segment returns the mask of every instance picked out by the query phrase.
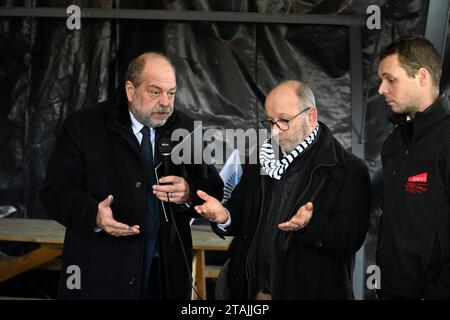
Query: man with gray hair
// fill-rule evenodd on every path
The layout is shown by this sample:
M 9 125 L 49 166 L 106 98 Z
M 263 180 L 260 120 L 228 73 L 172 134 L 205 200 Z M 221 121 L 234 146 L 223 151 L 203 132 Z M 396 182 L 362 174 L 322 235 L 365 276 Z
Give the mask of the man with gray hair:
M 193 132 L 193 119 L 175 108 L 176 80 L 174 67 L 167 57 L 160 53 L 148 52 L 133 59 L 128 66 L 124 85 L 120 90 L 120 98 L 72 114 L 65 121 L 54 151 L 49 161 L 44 184 L 40 194 L 40 201 L 49 214 L 66 227 L 62 264 L 62 269 L 58 297 L 65 299 L 164 299 L 176 300 L 189 299 L 191 295 L 191 272 L 189 264 L 192 254 L 192 243 L 189 220 L 197 215 L 191 206 L 202 201 L 196 196 L 196 190 L 206 188 L 218 198 L 222 197 L 223 184 L 215 168 L 204 164 L 184 163 L 176 165 L 167 160 L 163 177 L 156 175 L 156 170 L 163 157 L 162 140 L 170 141 L 171 133 L 178 128 Z M 81 269 L 81 288 L 73 290 L 66 285 L 72 274 L 65 271 L 74 264 Z
M 197 212 L 208 218 L 219 235 L 235 235 L 230 251 L 230 257 L 218 283 L 219 298 L 242 299 L 352 299 L 352 257 L 364 242 L 368 227 L 370 204 L 370 180 L 367 167 L 363 161 L 345 150 L 332 135 L 330 129 L 319 120 L 313 93 L 306 84 L 296 81 L 286 81 L 274 88 L 268 95 L 265 102 L 266 119 L 261 123 L 272 132 L 272 140 L 265 141 L 259 152 L 259 165 L 249 165 L 245 168 L 241 181 L 235 189 L 225 207 L 215 198 L 202 191 L 196 193 L 206 202 L 196 207 Z M 274 148 L 280 148 L 283 156 L 277 159 Z

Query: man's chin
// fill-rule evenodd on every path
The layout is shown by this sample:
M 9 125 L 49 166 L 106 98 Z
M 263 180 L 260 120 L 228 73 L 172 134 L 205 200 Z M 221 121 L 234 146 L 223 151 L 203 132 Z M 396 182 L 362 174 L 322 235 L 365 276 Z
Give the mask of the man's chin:
M 167 121 L 167 119 L 163 120 L 152 121 L 152 127 L 155 128 L 163 126 Z
M 392 112 L 397 114 L 401 113 L 405 113 L 405 111 L 403 109 L 396 105 L 392 104 L 390 105 L 389 106 Z
M 171 115 L 166 113 L 164 114 L 153 114 L 151 120 L 151 124 L 152 122 L 153 127 L 160 127 L 164 125 L 167 121 L 170 116 Z
M 291 152 L 293 148 L 292 149 L 290 145 L 288 145 L 281 143 L 280 146 L 282 152 L 285 153 L 289 153 Z
M 391 110 L 392 112 L 397 113 L 403 113 L 403 111 L 401 107 L 397 104 L 396 103 L 391 101 L 392 102 L 387 102 L 387 104 Z

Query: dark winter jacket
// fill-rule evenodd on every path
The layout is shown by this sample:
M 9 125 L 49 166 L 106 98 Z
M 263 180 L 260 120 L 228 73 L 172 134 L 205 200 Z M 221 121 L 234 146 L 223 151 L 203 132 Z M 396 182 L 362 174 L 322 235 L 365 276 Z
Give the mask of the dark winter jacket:
M 104 232 L 94 232 L 98 204 L 110 194 L 115 197 L 111 207 L 115 219 L 126 224 L 143 226 L 145 221 L 147 188 L 151 188 L 145 163 L 141 153 L 139 143 L 132 131 L 128 109 L 125 104 L 117 104 L 104 103 L 96 107 L 79 111 L 68 117 L 64 124 L 55 149 L 49 161 L 45 182 L 40 195 L 41 202 L 48 213 L 67 228 L 63 252 L 63 265 L 59 293 L 59 298 L 82 299 L 136 299 L 141 297 L 144 249 L 143 230 L 138 236 L 114 237 Z M 191 270 L 187 270 L 184 255 L 191 261 L 192 244 L 189 221 L 191 216 L 196 215 L 193 209 L 185 209 L 181 206 L 172 205 L 174 217 L 184 246 L 184 254 L 177 235 L 173 232 L 173 221 L 168 212 L 168 222 L 162 216 L 159 237 L 159 251 L 161 263 L 163 297 L 167 299 L 190 299 L 191 283 Z M 189 184 L 194 197 L 194 204 L 200 203 L 195 191 L 201 189 L 221 199 L 223 184 L 216 170 L 209 165 L 206 172 L 204 165 L 174 165 L 172 174 L 183 176 Z M 163 127 L 156 128 L 156 147 L 162 136 L 169 136 L 175 128 L 193 129 L 193 120 L 176 110 Z M 79 266 L 81 273 L 81 289 L 67 289 L 66 280 L 70 275 L 66 273 L 66 268 L 71 265 Z M 159 149 L 155 148 L 156 163 L 159 163 Z
M 293 232 L 286 232 L 276 228 L 272 259 L 272 285 L 269 291 L 274 299 L 353 299 L 352 282 L 352 257 L 363 244 L 368 227 L 370 204 L 370 180 L 367 168 L 363 161 L 345 150 L 333 137 L 329 129 L 321 122 L 321 131 L 315 146 L 307 156 L 302 173 L 298 178 L 302 187 L 271 198 L 281 204 L 293 199 L 295 204 L 286 212 L 272 212 L 268 214 L 279 214 L 278 223 L 289 220 L 299 208 L 309 201 L 313 202 L 314 208 L 313 215 L 306 229 Z M 230 251 L 230 260 L 228 264 L 227 282 L 230 299 L 253 299 L 258 289 L 254 285 L 254 275 L 248 264 L 249 249 L 253 242 L 259 240 L 255 236 L 261 220 L 261 214 L 267 195 L 265 191 L 269 177 L 261 175 L 259 165 L 250 165 L 245 168 L 241 181 L 232 194 L 227 206 L 231 214 L 232 224 L 227 230 L 229 235 L 235 235 Z M 221 234 L 220 229 L 215 227 L 216 231 Z M 291 174 L 289 168 L 285 175 Z
M 416 113 L 413 121 L 402 120 L 383 144 L 382 155 L 384 182 L 384 201 L 378 241 L 377 262 L 381 270 L 381 293 L 397 297 L 416 299 L 426 298 L 435 299 L 450 299 L 450 293 L 450 158 L 450 103 L 448 97 L 443 96 L 425 111 Z

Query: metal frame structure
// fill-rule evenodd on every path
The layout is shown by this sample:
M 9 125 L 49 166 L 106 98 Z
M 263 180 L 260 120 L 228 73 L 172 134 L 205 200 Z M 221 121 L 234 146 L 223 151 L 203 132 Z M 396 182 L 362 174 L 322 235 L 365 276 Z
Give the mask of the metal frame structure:
M 170 10 L 126 9 L 96 8 L 82 8 L 81 13 L 81 18 L 106 19 L 156 20 L 171 21 L 197 21 L 220 22 L 257 23 L 298 24 L 342 25 L 345 26 L 360 26 L 364 24 L 364 20 L 360 17 L 339 15 L 314 15 L 292 14 L 279 14 L 243 12 L 186 11 Z M 60 8 L 38 7 L 34 8 L 14 7 L 4 7 L 0 9 L 0 16 L 7 17 L 54 17 L 67 18 L 66 8 Z
M 365 25 L 365 21 L 362 17 L 341 15 L 267 14 L 244 12 L 219 12 L 185 11 L 153 10 L 139 9 L 81 8 L 81 18 L 98 19 L 158 20 L 167 21 L 180 21 L 197 22 L 201 21 L 216 22 L 250 23 L 273 24 L 298 24 L 321 25 L 337 25 L 349 27 L 350 61 L 350 72 L 352 133 L 352 152 L 364 160 L 364 144 L 361 131 L 363 119 L 363 73 L 361 27 Z M 67 18 L 66 8 L 44 8 L 4 7 L 0 9 L 0 17 L 30 17 L 43 18 L 47 17 L 62 18 Z M 365 279 L 364 262 L 364 244 L 355 257 L 355 267 L 353 277 L 353 287 L 356 299 L 363 300 Z
M 433 43 L 439 53 L 441 57 L 441 62 L 444 57 L 445 43 L 449 19 L 450 9 L 450 0 L 430 1 L 429 0 L 429 4 L 426 28 L 425 37 Z

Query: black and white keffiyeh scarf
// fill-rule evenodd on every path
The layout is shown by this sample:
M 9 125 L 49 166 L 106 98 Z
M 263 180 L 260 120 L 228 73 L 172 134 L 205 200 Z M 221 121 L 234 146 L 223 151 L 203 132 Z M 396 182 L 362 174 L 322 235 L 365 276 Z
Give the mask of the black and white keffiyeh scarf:
M 281 160 L 275 158 L 275 156 L 270 139 L 265 140 L 261 147 L 259 154 L 259 158 L 261 167 L 272 179 L 280 180 L 282 175 L 287 169 L 292 162 L 309 148 L 313 143 L 319 134 L 319 130 L 320 126 L 318 124 L 311 134 L 289 153 L 285 154 Z

